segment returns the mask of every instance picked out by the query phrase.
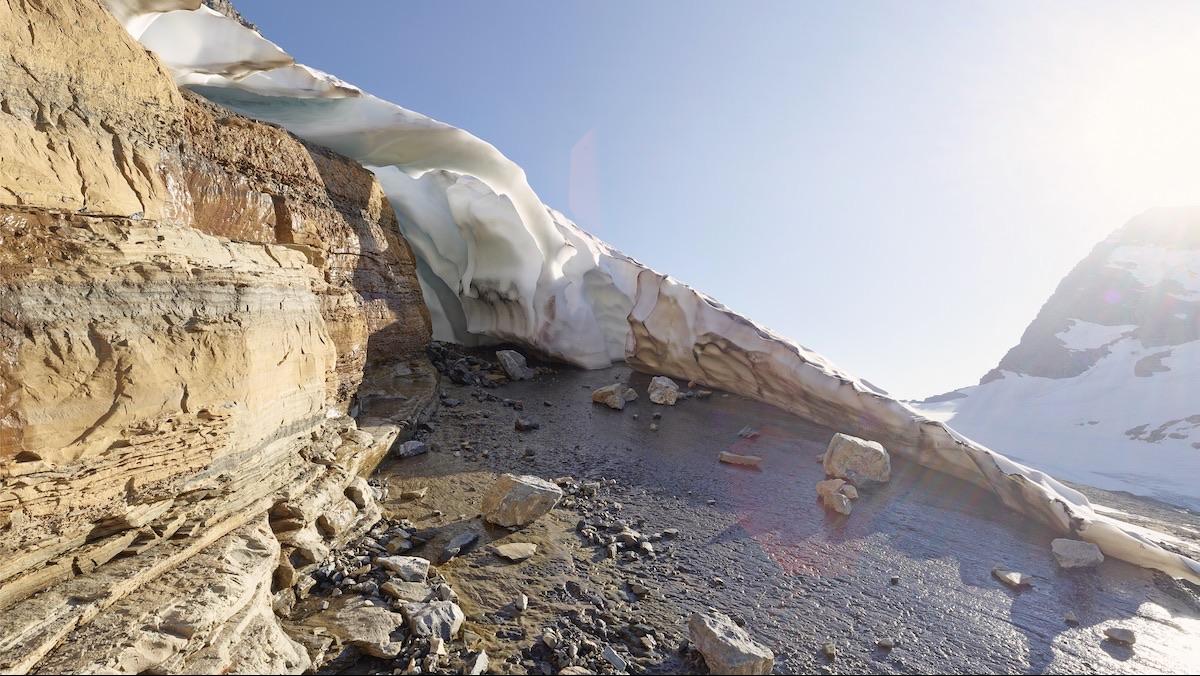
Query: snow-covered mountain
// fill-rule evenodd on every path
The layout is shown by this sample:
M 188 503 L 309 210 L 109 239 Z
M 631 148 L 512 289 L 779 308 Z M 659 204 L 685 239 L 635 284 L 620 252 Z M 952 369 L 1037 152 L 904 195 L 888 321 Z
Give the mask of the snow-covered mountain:
M 1174 504 L 1200 509 L 1200 208 L 1155 209 L 1133 219 L 1102 242 L 1066 276 L 1024 333 L 1022 338 L 978 384 L 919 402 L 917 408 L 967 435 L 1022 462 L 1062 477 L 1100 487 L 1152 496 Z

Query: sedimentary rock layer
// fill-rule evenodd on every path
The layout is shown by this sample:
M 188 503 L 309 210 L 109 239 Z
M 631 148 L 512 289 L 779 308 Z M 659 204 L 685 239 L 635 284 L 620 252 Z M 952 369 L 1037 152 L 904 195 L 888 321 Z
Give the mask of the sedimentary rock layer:
M 363 479 L 430 399 L 435 376 L 423 352 L 431 333 L 411 255 L 382 190 L 368 170 L 325 149 L 306 145 L 280 128 L 240 118 L 176 88 L 168 72 L 130 37 L 97 0 L 49 0 L 37 3 L 6 3 L 0 13 L 0 176 L 0 610 L 0 670 L 149 670 L 300 669 L 306 659 L 275 625 L 269 603 L 286 597 L 293 576 L 380 515 Z M 120 643 L 122 622 L 141 613 L 164 634 L 138 645 Z M 240 648 L 259 638 L 278 649 L 258 656 Z M 201 593 L 207 586 L 241 590 L 225 598 Z

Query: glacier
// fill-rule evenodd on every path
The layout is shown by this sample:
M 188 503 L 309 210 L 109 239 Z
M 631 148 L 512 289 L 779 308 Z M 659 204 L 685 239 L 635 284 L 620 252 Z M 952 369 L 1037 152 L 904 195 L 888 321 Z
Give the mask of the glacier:
M 335 77 L 294 62 L 284 50 L 240 22 L 192 0 L 104 0 L 115 18 L 171 71 L 177 83 L 247 116 L 278 124 L 305 140 L 330 148 L 374 170 L 418 259 L 418 272 L 437 338 L 474 346 L 499 341 L 519 343 L 545 355 L 589 369 L 622 360 L 641 370 L 664 374 L 757 399 L 838 430 L 879 441 L 897 455 L 988 489 L 1008 506 L 1057 530 L 1096 543 L 1106 554 L 1200 584 L 1200 563 L 1160 545 L 1168 539 L 1097 512 L 1083 495 L 1039 471 L 1024 466 L 969 439 L 843 371 L 818 354 L 739 315 L 708 296 L 613 249 L 540 201 L 521 169 L 490 144 L 469 133 L 370 95 Z

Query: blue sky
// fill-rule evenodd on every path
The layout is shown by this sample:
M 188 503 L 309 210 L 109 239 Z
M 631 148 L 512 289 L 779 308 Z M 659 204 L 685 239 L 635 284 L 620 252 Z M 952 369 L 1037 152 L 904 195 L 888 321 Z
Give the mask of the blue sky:
M 329 72 L 393 102 L 471 131 L 522 164 L 540 197 L 623 251 L 694 286 L 900 396 L 922 396 L 973 383 L 1012 346 L 1061 278 L 1092 246 L 1132 216 L 1154 206 L 1200 203 L 1200 3 L 996 2 L 526 2 L 288 0 L 238 3 L 239 10 L 300 61 Z

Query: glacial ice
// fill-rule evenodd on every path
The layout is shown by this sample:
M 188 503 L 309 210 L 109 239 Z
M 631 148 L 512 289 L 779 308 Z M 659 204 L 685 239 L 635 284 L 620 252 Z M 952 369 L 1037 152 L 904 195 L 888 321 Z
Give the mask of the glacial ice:
M 375 169 L 418 260 L 418 272 L 439 338 L 470 344 L 509 340 L 585 368 L 601 367 L 622 359 L 636 367 L 752 397 L 847 433 L 879 441 L 894 453 L 989 489 L 1010 507 L 1042 521 L 1059 532 L 1096 543 L 1106 554 L 1200 583 L 1200 563 L 1157 545 L 1165 538 L 1096 512 L 1082 494 L 972 441 L 836 368 L 821 356 L 737 314 L 707 296 L 614 250 L 539 201 L 520 168 L 491 145 L 464 131 L 374 97 L 327 74 L 294 63 L 284 51 L 254 31 L 191 0 L 105 0 L 131 35 L 160 56 L 178 83 L 249 116 L 279 124 L 304 139 L 328 147 Z

